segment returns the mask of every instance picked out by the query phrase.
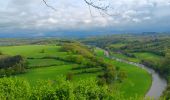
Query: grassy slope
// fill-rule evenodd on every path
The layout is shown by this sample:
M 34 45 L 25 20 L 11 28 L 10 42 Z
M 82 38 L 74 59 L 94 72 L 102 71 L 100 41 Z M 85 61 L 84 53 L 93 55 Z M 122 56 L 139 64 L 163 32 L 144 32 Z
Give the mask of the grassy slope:
M 63 65 L 61 66 L 57 66 L 45 67 L 41 68 L 31 69 L 26 73 L 21 75 L 17 75 L 17 77 L 27 79 L 29 81 L 30 81 L 31 84 L 34 84 L 36 81 L 42 79 L 40 80 L 44 79 L 42 80 L 46 80 L 50 79 L 48 80 L 53 80 L 57 78 L 57 76 L 67 75 L 65 74 L 70 70 L 73 65 Z
M 17 77 L 24 78 L 28 80 L 33 84 L 38 80 L 43 79 L 47 79 L 52 80 L 60 76 L 67 76 L 65 75 L 69 72 L 78 73 L 76 72 L 80 72 L 83 70 L 71 70 L 73 66 L 74 67 L 79 65 L 71 64 L 70 64 L 66 62 L 53 59 L 38 59 L 40 58 L 48 56 L 56 57 L 57 56 L 67 56 L 67 53 L 65 52 L 59 52 L 59 46 L 41 45 L 27 45 L 23 46 L 16 46 L 0 47 L 0 51 L 4 54 L 11 55 L 16 55 L 18 54 L 23 56 L 26 58 L 35 58 L 33 59 L 27 59 L 29 68 L 38 67 L 42 67 L 40 68 L 29 69 L 27 73 L 21 75 L 17 75 Z M 99 74 L 97 73 L 85 73 L 83 74 L 76 74 L 73 78 L 73 80 L 77 81 L 77 80 L 89 78 L 97 78 L 95 77 Z M 44 53 L 41 53 L 42 50 L 44 50 Z
M 144 96 L 150 87 L 151 83 L 151 75 L 148 74 L 150 73 L 146 73 L 148 72 L 144 70 L 135 66 L 128 64 L 120 62 L 113 60 L 111 60 L 107 58 L 104 59 L 111 63 L 115 66 L 120 68 L 120 69 L 125 71 L 127 74 L 127 79 L 125 79 L 123 83 L 119 84 L 118 89 L 121 92 L 126 96 L 129 97 L 136 95 Z M 95 50 L 97 54 L 101 55 L 101 49 L 96 49 L 98 50 Z
M 144 70 L 135 66 L 120 62 L 114 61 L 110 61 L 110 63 L 111 63 L 118 67 L 122 70 L 124 70 L 127 74 L 127 80 L 126 78 L 122 84 L 121 84 L 119 88 L 121 92 L 124 92 L 124 95 L 127 96 L 134 96 L 136 92 L 136 95 L 144 96 L 150 87 L 151 83 L 151 75 Z

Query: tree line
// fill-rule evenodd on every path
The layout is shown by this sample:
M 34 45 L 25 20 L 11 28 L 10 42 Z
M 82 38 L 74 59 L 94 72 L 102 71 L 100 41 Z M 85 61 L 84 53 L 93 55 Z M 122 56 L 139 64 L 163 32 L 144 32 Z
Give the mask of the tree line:
M 71 53 L 71 55 L 68 54 L 68 56 L 64 58 L 66 60 L 72 62 L 77 63 L 81 65 L 82 65 L 82 67 L 90 68 L 94 68 L 98 67 L 103 69 L 102 70 L 103 74 L 98 76 L 99 78 L 100 85 L 101 84 L 110 84 L 118 80 L 120 81 L 120 82 L 124 80 L 125 77 L 126 79 L 126 73 L 123 71 L 119 70 L 119 68 L 116 68 L 114 65 L 107 62 L 102 58 L 100 57 L 95 56 L 92 48 L 90 47 L 88 47 L 80 43 L 66 43 L 68 44 L 63 44 L 62 48 L 61 46 L 61 51 L 66 52 L 66 51 Z M 74 55 L 77 54 L 79 55 Z
M 19 55 L 15 55 L 17 56 L 5 56 L 1 58 L 0 59 L 0 77 L 8 76 L 13 75 L 20 74 L 26 72 L 26 63 L 25 59 L 21 56 Z

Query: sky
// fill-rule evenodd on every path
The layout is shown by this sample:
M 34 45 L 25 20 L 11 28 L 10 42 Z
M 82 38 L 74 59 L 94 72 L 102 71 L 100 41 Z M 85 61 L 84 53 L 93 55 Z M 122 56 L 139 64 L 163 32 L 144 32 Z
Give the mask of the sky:
M 20 35 L 25 36 L 43 36 L 50 35 L 48 36 L 59 35 L 63 35 L 67 33 L 74 36 L 74 33 L 79 34 L 87 34 L 87 32 L 91 32 L 91 34 L 103 33 L 103 34 L 107 33 L 126 32 L 170 32 L 170 0 L 100 0 L 98 3 L 98 0 L 92 0 L 95 4 L 105 6 L 109 5 L 108 12 L 107 10 L 108 15 L 103 12 L 92 7 L 89 8 L 87 4 L 82 0 L 46 0 L 47 4 L 55 8 L 56 11 L 46 6 L 43 2 L 43 0 L 0 0 L 0 37 L 11 36 L 16 36 Z

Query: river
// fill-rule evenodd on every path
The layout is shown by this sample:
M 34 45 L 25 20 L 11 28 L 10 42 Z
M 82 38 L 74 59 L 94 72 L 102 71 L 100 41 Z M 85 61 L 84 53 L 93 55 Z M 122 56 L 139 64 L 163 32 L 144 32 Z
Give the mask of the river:
M 163 78 L 156 72 L 152 69 L 148 67 L 141 64 L 128 61 L 118 58 L 114 57 L 115 56 L 110 57 L 109 54 L 108 50 L 107 52 L 106 50 L 105 53 L 106 56 L 111 58 L 117 61 L 127 63 L 133 65 L 134 65 L 141 68 L 145 70 L 152 75 L 152 84 L 149 90 L 146 94 L 145 97 L 149 97 L 155 100 L 158 100 L 162 94 L 165 89 L 166 89 L 167 85 L 167 81 Z

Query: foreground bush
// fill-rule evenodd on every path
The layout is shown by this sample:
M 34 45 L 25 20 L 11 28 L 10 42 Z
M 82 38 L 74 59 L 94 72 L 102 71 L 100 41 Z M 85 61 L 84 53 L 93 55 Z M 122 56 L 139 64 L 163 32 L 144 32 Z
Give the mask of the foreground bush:
M 1 78 L 0 81 L 0 100 L 9 100 L 22 99 L 26 99 L 31 96 L 31 90 L 30 86 L 27 81 L 17 79 L 5 78 Z
M 44 81 L 38 81 L 36 85 L 37 86 L 30 87 L 29 83 L 26 81 L 21 79 L 13 78 L 1 78 L 0 81 L 0 99 L 3 100 L 16 100 L 20 99 L 25 100 L 25 99 L 34 100 L 92 100 L 90 99 L 97 100 L 101 99 L 100 100 L 109 98 L 110 92 L 109 94 L 108 87 L 106 86 L 98 86 L 96 81 L 93 80 L 81 81 L 75 84 L 69 81 L 63 80 Z
M 21 79 L 15 78 L 1 78 L 0 81 L 0 100 L 125 100 L 125 97 L 117 92 L 113 93 L 113 91 L 107 86 L 101 86 L 97 85 L 97 81 L 91 79 L 87 80 L 83 80 L 75 83 L 61 79 L 50 81 L 38 81 L 35 86 L 33 86 L 31 87 L 29 83 L 26 81 Z M 126 100 L 143 100 L 143 99 L 136 96 L 132 98 L 126 98 Z

